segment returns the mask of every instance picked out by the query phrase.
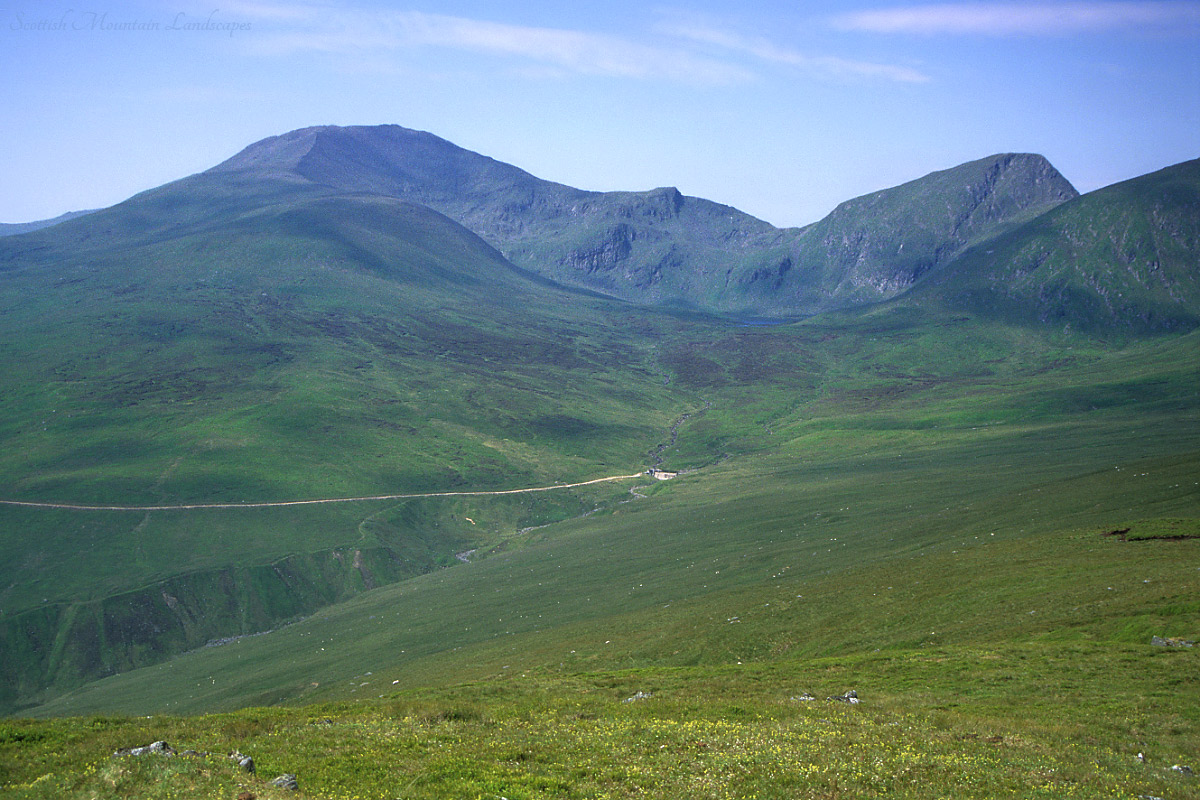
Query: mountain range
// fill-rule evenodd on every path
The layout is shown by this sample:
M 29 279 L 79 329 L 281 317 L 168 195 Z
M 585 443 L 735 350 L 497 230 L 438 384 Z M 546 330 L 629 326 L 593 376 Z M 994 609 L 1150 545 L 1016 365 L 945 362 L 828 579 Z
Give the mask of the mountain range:
M 514 266 L 564 287 L 588 290 L 636 303 L 763 318 L 796 318 L 888 300 L 928 283 L 956 288 L 935 291 L 941 300 L 981 309 L 1004 307 L 1032 318 L 1103 327 L 1112 324 L 1137 330 L 1182 329 L 1196 325 L 1196 183 L 1200 162 L 1192 161 L 1082 197 L 1041 155 L 1000 153 L 842 203 L 824 219 L 805 227 L 780 229 L 728 206 L 684 195 L 670 187 L 640 192 L 590 192 L 547 181 L 429 134 L 397 126 L 305 128 L 258 142 L 210 170 L 141 195 L 57 232 L 51 239 L 94 247 L 100 234 L 118 248 L 143 243 L 150 232 L 179 236 L 198 226 L 222 225 L 247 208 L 337 197 L 346 205 L 380 197 L 417 205 L 446 216 L 484 240 Z M 65 217 L 35 225 L 58 225 Z M 1122 263 L 1125 274 L 1107 268 Z
M 960 494 L 977 494 L 1014 531 L 1030 507 L 1028 481 L 1041 481 L 1077 521 L 1109 520 L 1116 502 L 1087 482 L 1113 457 L 1190 461 L 1195 403 L 1194 329 L 1200 324 L 1200 159 L 1080 196 L 1041 155 L 996 154 L 846 202 L 808 227 L 780 229 L 736 209 L 669 189 L 596 193 L 553 183 L 424 133 L 397 127 L 320 127 L 267 138 L 208 170 L 140 194 L 118 205 L 0 238 L 0 499 L 61 507 L 0 505 L 0 708 L 32 708 L 93 680 L 158 663 L 211 641 L 265 631 L 371 592 L 470 566 L 506 582 L 505 597 L 523 609 L 525 633 L 544 615 L 569 628 L 650 607 L 623 594 L 640 573 L 666 580 L 654 603 L 707 596 L 709 583 L 665 573 L 666 559 L 723 559 L 749 541 L 782 555 L 786 547 L 764 534 L 831 522 L 863 558 L 882 560 L 958 533 L 941 515 Z M 684 470 L 684 478 L 638 489 L 615 484 L 528 495 L 261 508 L 184 510 L 183 506 L 542 487 L 632 473 L 655 465 Z M 455 616 L 418 623 L 419 642 L 401 650 L 441 663 L 452 648 L 482 647 L 508 628 L 459 629 Z M 557 557 L 599 603 L 544 593 Z M 662 541 L 635 558 L 641 532 L 618 524 L 645 500 Z M 299 696 L 291 684 L 222 694 L 224 704 Z M 1189 513 L 1192 501 L 1164 491 L 1146 514 Z M 455 577 L 443 604 L 479 613 Z M 842 569 L 835 557 L 812 549 L 811 575 Z M 874 473 L 912 488 L 880 500 Z M 688 482 L 689 470 L 714 477 L 712 496 Z M 1133 419 L 1146 421 L 1149 439 L 1128 438 Z M 596 558 L 607 559 L 599 577 L 584 574 Z M 726 527 L 726 501 L 744 517 Z M 555 530 L 571 545 L 553 556 Z
M 54 218 L 23 223 L 0 223 L 0 237 L 30 232 L 51 226 L 91 213 L 91 209 L 81 211 L 69 212 Z
M 1072 292 L 1044 289 L 1039 276 L 1026 276 L 1025 300 L 1045 303 L 1034 316 L 1071 318 L 1082 303 L 1087 321 L 1153 328 L 1193 325 L 1197 291 L 1187 267 L 1195 256 L 1195 161 L 1084 200 L 1044 157 L 1002 153 L 843 203 L 823 220 L 800 229 L 779 229 L 732 208 L 666 188 L 642 192 L 588 192 L 538 179 L 519 169 L 468 151 L 429 134 L 388 125 L 374 128 L 308 128 L 256 143 L 206 174 L 303 179 L 309 189 L 396 197 L 437 210 L 479 235 L 513 263 L 564 286 L 588 289 L 637 303 L 686 307 L 747 316 L 797 317 L 889 299 L 903 293 L 973 249 L 986 254 L 988 240 L 1007 233 L 1006 243 L 1046 234 L 1031 221 L 1066 203 L 1062 216 L 1089 219 L 1115 206 L 1126 219 L 1151 217 L 1154 223 L 1105 242 L 1103 228 L 1057 230 L 1055 247 L 1085 254 L 1106 248 L 1099 260 L 1155 254 L 1162 245 L 1172 266 L 1163 266 L 1147 295 L 1138 288 L 1141 277 L 1119 287 L 1106 285 L 1099 267 Z M 1126 300 L 1118 308 L 1105 299 L 1119 292 Z M 1129 235 L 1170 239 L 1128 242 Z M 1028 295 L 1031 278 L 1041 300 Z M 986 280 L 973 265 L 974 280 Z

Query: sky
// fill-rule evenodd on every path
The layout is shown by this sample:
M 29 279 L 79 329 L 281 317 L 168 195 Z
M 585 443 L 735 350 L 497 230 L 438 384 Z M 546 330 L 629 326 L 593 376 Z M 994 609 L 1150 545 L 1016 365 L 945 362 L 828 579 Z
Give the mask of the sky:
M 0 222 L 25 222 L 118 203 L 133 194 L 214 166 L 256 140 L 312 125 L 397 124 L 426 131 L 549 180 L 592 190 L 644 190 L 662 186 L 731 205 L 782 227 L 813 223 L 845 200 L 997 152 L 1040 152 L 1084 192 L 1200 156 L 1200 0 L 1073 0 L 924 3 L 889 0 L 654 4 L 653 0 L 483 2 L 479 0 L 346 1 L 214 0 L 21 2 L 0 1 Z

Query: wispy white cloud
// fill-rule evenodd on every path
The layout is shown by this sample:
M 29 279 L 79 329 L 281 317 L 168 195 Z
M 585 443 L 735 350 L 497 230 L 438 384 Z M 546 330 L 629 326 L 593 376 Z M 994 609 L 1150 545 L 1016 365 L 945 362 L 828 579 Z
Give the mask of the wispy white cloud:
M 1095 2 L 1005 3 L 993 2 L 929 4 L 851 12 L 835 16 L 832 23 L 839 29 L 879 33 L 932 35 L 955 34 L 1054 36 L 1116 30 L 1153 30 L 1191 28 L 1200 33 L 1200 3 L 1165 0 L 1130 1 L 1126 0 L 1102 0 Z
M 231 0 L 222 6 L 229 13 L 255 22 L 255 37 L 243 37 L 244 44 L 266 54 L 326 53 L 340 55 L 356 63 L 379 64 L 391 54 L 402 55 L 425 47 L 488 55 L 507 60 L 503 67 L 513 74 L 544 77 L 584 75 L 631 79 L 664 79 L 702 85 L 732 85 L 755 80 L 763 64 L 786 65 L 822 78 L 855 78 L 918 84 L 930 78 L 910 67 L 806 53 L 779 45 L 764 37 L 745 36 L 730 32 L 717 24 L 683 23 L 662 26 L 643 36 L 635 37 L 581 30 L 532 26 L 413 11 L 375 10 L 317 3 L 278 3 L 271 0 Z
M 267 3 L 245 3 L 236 7 L 242 17 L 257 17 L 267 22 L 254 38 L 259 51 L 279 54 L 318 52 L 356 56 L 369 51 L 403 51 L 421 48 L 438 48 L 517 59 L 519 72 L 535 71 L 639 79 L 664 78 L 684 82 L 710 84 L 731 84 L 753 79 L 753 72 L 740 65 L 661 42 L 643 42 L 619 36 L 586 31 L 520 25 L 411 11 L 382 11 L 314 6 L 277 6 Z
M 836 56 L 812 55 L 779 45 L 764 37 L 747 36 L 714 27 L 678 25 L 668 29 L 675 35 L 689 40 L 722 48 L 747 55 L 764 62 L 794 67 L 804 70 L 837 77 L 880 79 L 905 83 L 921 83 L 929 80 L 929 76 L 911 67 L 841 58 Z
M 314 18 L 317 7 L 301 3 L 284 5 L 270 2 L 259 2 L 255 0 L 235 0 L 221 4 L 226 14 L 233 14 L 240 18 L 251 18 L 257 21 L 286 22 L 299 22 L 308 21 Z M 209 8 L 208 3 L 194 1 L 187 3 L 195 9 Z
M 665 77 L 690 81 L 726 83 L 747 79 L 750 74 L 741 67 L 676 48 L 657 44 L 645 44 L 620 37 L 590 32 L 522 26 L 454 17 L 410 12 L 394 16 L 396 22 L 410 41 L 424 45 L 458 48 L 477 52 L 515 56 L 556 66 L 578 73 L 631 78 Z

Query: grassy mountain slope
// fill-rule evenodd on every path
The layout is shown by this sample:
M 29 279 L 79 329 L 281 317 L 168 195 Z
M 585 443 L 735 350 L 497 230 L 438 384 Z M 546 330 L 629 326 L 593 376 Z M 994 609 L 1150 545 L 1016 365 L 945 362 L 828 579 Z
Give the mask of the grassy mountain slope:
M 843 371 L 821 370 L 816 391 L 794 393 L 791 382 L 717 385 L 705 374 L 702 389 L 714 406 L 682 429 L 672 462 L 687 465 L 723 451 L 721 464 L 651 488 L 649 499 L 605 506 L 603 512 L 523 535 L 492 557 L 378 590 L 302 623 L 229 649 L 207 650 L 146 672 L 119 676 L 50 706 L 55 712 L 187 710 L 346 695 L 350 680 L 369 670 L 413 685 L 498 676 L 504 667 L 581 669 L 721 663 L 982 641 L 996 643 L 1042 637 L 1147 643 L 1151 634 L 1194 636 L 1200 610 L 1186 600 L 1196 579 L 1194 564 L 1158 548 L 1165 561 L 1128 563 L 1155 584 L 1109 609 L 1094 575 L 1026 586 L 1017 576 L 1030 565 L 1009 560 L 1025 546 L 1046 575 L 1070 573 L 1103 543 L 1106 553 L 1141 553 L 1091 534 L 1061 535 L 1153 517 L 1199 516 L 1195 336 L 1112 354 L 1074 342 L 1056 350 L 1005 331 L 935 331 L 893 321 L 860 330 L 815 356 L 838 361 Z M 853 587 L 862 575 L 942 570 L 952 571 L 924 589 L 907 579 L 904 598 L 859 597 Z M 971 362 L 993 347 L 1010 351 L 1006 363 L 979 362 L 974 376 L 939 354 L 969 348 Z M 794 333 L 751 334 L 777 352 L 794 336 L 811 346 L 830 330 L 801 328 Z M 886 367 L 887 358 L 919 368 L 908 375 Z M 1036 592 L 1060 593 L 1077 601 L 1032 600 Z M 1003 550 L 992 576 L 978 566 Z M 199 674 L 222 678 L 195 691 Z M 708 349 L 727 368 L 737 357 Z
M 942 275 L 934 276 L 928 289 L 918 292 L 916 299 L 932 295 L 959 307 L 1006 318 L 1109 332 L 1140 333 L 1193 329 L 1200 320 L 1200 160 L 1196 159 L 1087 194 L 971 250 Z
M 254 793 L 257 797 L 388 798 L 401 786 L 406 798 L 624 796 L 635 792 L 660 797 L 1001 797 L 1197 797 L 1194 780 L 1170 767 L 1190 760 L 1192 718 L 1184 702 L 1195 655 L 1187 651 L 1145 652 L 1137 647 L 1070 645 L 1027 645 L 1000 652 L 980 647 L 727 666 L 589 673 L 567 677 L 515 671 L 502 681 L 423 691 L 387 691 L 385 698 L 293 708 L 261 708 L 204 717 L 101 717 L 0 723 L 0 771 L 9 775 L 8 795 L 21 798 L 88 797 L 117 791 L 130 798 L 202 798 Z M 113 750 L 159 738 L 212 755 L 171 758 L 113 758 Z M 259 775 L 247 775 L 224 755 L 233 748 L 253 755 Z M 300 794 L 271 787 L 270 778 L 284 771 L 299 775 Z M 858 685 L 862 704 L 853 707 L 824 699 Z M 798 700 L 807 689 L 819 695 L 811 701 Z
M 282 702 L 320 705 L 195 718 L 114 719 L 78 740 L 86 761 L 137 795 L 160 767 L 106 759 L 112 748 L 164 736 L 180 747 L 254 752 L 263 776 L 292 770 L 312 796 L 383 797 L 401 781 L 412 796 L 582 796 L 639 787 L 661 796 L 890 794 L 896 796 L 1196 796 L 1196 787 L 1168 768 L 1186 762 L 1200 738 L 1193 649 L 1153 648 L 1150 636 L 1198 638 L 1196 539 L 1128 541 L 1104 534 L 1148 518 L 1199 518 L 1196 334 L 1113 348 L 1075 337 L 1058 340 L 982 320 L 916 315 L 902 307 L 849 318 L 776 328 L 709 331 L 710 341 L 675 342 L 673 381 L 709 400 L 711 408 L 682 425 L 668 464 L 701 464 L 715 452 L 728 457 L 587 516 L 520 535 L 486 558 L 377 589 L 273 633 L 191 653 L 170 662 L 99 682 L 39 709 L 50 714 L 194 712 Z M 9 762 L 14 785 L 54 772 L 46 790 L 99 785 L 81 768 L 64 765 L 51 743 L 78 734 L 80 721 L 13 723 L 13 752 L 37 752 L 42 768 Z M 180 762 L 181 774 L 237 783 L 238 777 L 206 761 L 203 773 Z M 856 687 L 864 705 L 851 709 L 823 699 Z M 769 375 L 744 376 L 770 352 Z
M 665 385 L 644 332 L 673 330 L 681 321 L 637 322 L 617 308 L 532 281 L 474 235 L 429 209 L 389 198 L 324 195 L 286 183 L 255 185 L 260 195 L 239 206 L 239 187 L 203 175 L 47 232 L 6 239 L 0 249 L 1 430 L 7 445 L 0 463 L 5 499 L 127 505 L 287 500 L 419 491 L 536 486 L 634 471 L 685 405 Z M 449 563 L 493 534 L 440 510 L 392 519 L 381 506 L 347 504 L 254 512 L 93 512 L 4 506 L 0 604 L 6 657 L 6 698 L 141 664 L 215 637 L 254 632 L 360 590 Z M 587 511 L 592 493 L 565 493 L 508 505 L 503 521 L 527 526 Z

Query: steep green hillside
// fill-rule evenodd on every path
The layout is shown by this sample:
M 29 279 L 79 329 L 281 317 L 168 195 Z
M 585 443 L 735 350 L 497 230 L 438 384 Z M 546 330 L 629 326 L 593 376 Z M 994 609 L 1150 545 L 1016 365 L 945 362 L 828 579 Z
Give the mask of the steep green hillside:
M 969 252 L 916 297 L 917 302 L 931 295 L 956 306 L 994 316 L 1117 334 L 1190 330 L 1200 322 L 1200 159 L 1102 189 L 1065 204 Z
M 459 489 L 508 489 L 626 474 L 641 468 L 673 420 L 696 402 L 666 386 L 651 341 L 689 323 L 664 318 L 638 322 L 626 310 L 544 286 L 511 266 L 477 237 L 428 209 L 388 198 L 321 195 L 283 183 L 257 185 L 246 201 L 238 186 L 201 175 L 43 233 L 8 238 L 0 248 L 0 432 L 7 446 L 0 457 L 1 499 L 126 506 L 309 499 Z M 4 637 L 4 698 L 144 664 L 217 637 L 260 631 L 371 586 L 455 563 L 455 554 L 489 542 L 495 528 L 437 508 L 407 520 L 379 502 L 248 511 L 104 512 L 0 506 L 0 637 Z M 502 521 L 524 527 L 586 512 L 600 489 L 530 498 L 505 508 Z

